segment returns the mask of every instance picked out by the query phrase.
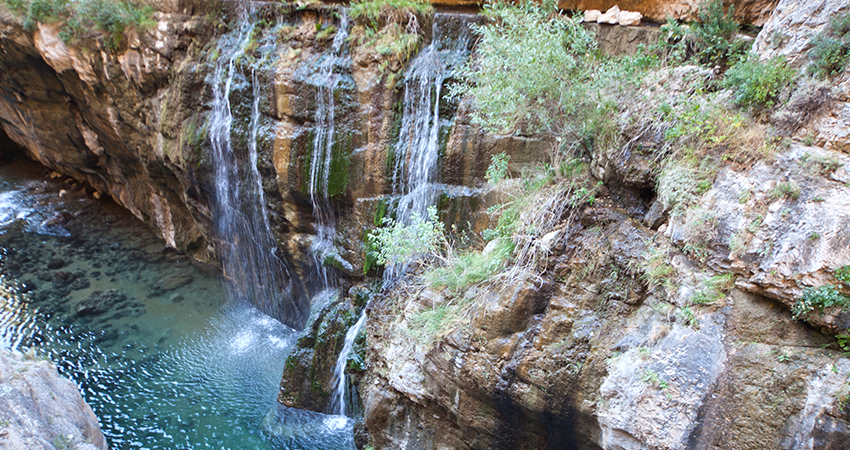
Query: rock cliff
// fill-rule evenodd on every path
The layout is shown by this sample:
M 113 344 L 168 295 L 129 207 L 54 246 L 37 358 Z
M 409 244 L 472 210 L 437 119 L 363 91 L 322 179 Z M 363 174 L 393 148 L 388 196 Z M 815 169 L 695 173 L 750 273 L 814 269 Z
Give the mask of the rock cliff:
M 74 383 L 59 376 L 55 366 L 46 361 L 28 360 L 21 355 L 2 351 L 0 355 L 0 422 L 0 441 L 2 448 L 10 450 L 48 450 L 72 448 L 83 450 L 107 449 L 106 442 L 93 412 L 83 399 Z
M 372 269 L 363 240 L 366 232 L 379 224 L 393 198 L 394 145 L 399 138 L 404 84 L 412 57 L 430 41 L 432 21 L 415 17 L 409 53 L 368 37 L 380 32 L 354 20 L 347 46 L 331 56 L 334 37 L 344 25 L 338 6 L 260 4 L 251 12 L 247 38 L 241 42 L 240 5 L 226 3 L 219 7 L 167 3 L 154 15 L 155 25 L 129 31 L 125 44 L 112 49 L 96 38 L 70 47 L 61 37 L 61 24 L 39 24 L 31 30 L 9 10 L 0 15 L 0 115 L 4 132 L 41 163 L 110 195 L 156 230 L 168 245 L 187 251 L 200 260 L 216 263 L 217 246 L 210 200 L 214 190 L 209 123 L 216 69 L 232 54 L 232 138 L 240 162 L 248 160 L 248 139 L 256 138 L 257 164 L 269 225 L 279 250 L 303 280 L 318 278 L 313 249 L 318 233 L 310 189 L 317 136 L 328 123 L 316 115 L 322 93 L 329 90 L 336 109 L 327 170 L 333 182 L 324 189 L 336 220 L 335 250 L 317 262 L 339 277 L 339 295 L 318 312 L 286 363 L 280 403 L 322 411 L 328 406 L 334 363 L 346 330 L 364 307 L 370 321 L 348 365 L 363 403 L 365 427 L 375 448 L 423 449 L 536 448 L 674 449 L 845 448 L 850 439 L 849 365 L 834 337 L 850 327 L 850 314 L 836 309 L 796 322 L 790 311 L 805 291 L 835 284 L 837 269 L 850 264 L 850 199 L 847 146 L 849 80 L 846 70 L 830 87 L 813 82 L 812 95 L 791 98 L 767 118 L 789 140 L 768 158 L 724 158 L 693 206 L 702 216 L 675 211 L 658 192 L 666 177 L 643 149 L 663 146 L 663 130 L 641 135 L 616 152 L 592 155 L 589 171 L 598 190 L 595 200 L 569 210 L 534 245 L 540 256 L 536 268 L 458 292 L 421 286 L 414 280 L 366 300 Z M 443 219 L 457 231 L 478 232 L 491 224 L 485 210 L 514 194 L 482 182 L 491 156 L 505 151 L 515 172 L 544 158 L 549 145 L 533 136 L 487 134 L 473 121 L 471 99 L 444 99 L 436 135 L 440 150 L 440 206 Z M 804 66 L 807 37 L 846 4 L 784 0 L 734 3 L 742 21 L 765 25 L 753 48 L 763 57 L 785 55 L 795 68 Z M 713 71 L 688 66 L 661 70 L 647 90 L 668 89 L 687 97 L 698 89 L 682 80 L 701 78 L 700 89 L 718 90 Z M 660 21 L 669 16 L 692 19 L 697 3 L 683 2 L 620 2 L 620 7 Z M 657 33 L 596 26 L 605 53 L 635 53 L 621 42 L 652 43 Z M 470 305 L 438 331 L 417 332 L 423 313 L 459 304 Z M 615 2 L 561 2 L 562 9 L 606 8 Z M 615 112 L 626 123 L 634 111 L 620 103 Z M 322 285 L 309 282 L 302 295 L 313 296 Z M 322 78 L 331 57 L 334 83 Z M 448 25 L 477 19 L 467 16 L 446 21 Z
M 810 115 L 798 107 L 794 121 L 788 121 L 800 91 L 766 121 L 790 137 L 770 157 L 753 159 L 726 158 L 689 212 L 670 209 L 662 191 L 678 177 L 672 172 L 655 170 L 640 146 L 663 145 L 663 131 L 636 137 L 642 144 L 594 157 L 591 172 L 606 185 L 592 203 L 562 216 L 533 243 L 545 255 L 540 266 L 456 291 L 417 281 L 374 300 L 368 312 L 367 374 L 360 382 L 367 428 L 377 448 L 618 449 L 811 449 L 846 448 L 850 438 L 850 369 L 841 338 L 850 325 L 847 309 L 826 307 L 821 314 L 795 315 L 806 292 L 832 286 L 846 296 L 848 289 L 838 273 L 849 264 L 848 153 L 843 145 L 846 70 L 836 78 Z M 766 58 L 779 51 L 801 66 L 805 59 L 798 45 L 827 20 L 825 12 L 819 24 L 808 23 L 801 32 L 766 50 L 764 33 L 781 25 L 767 25 L 754 46 Z M 675 90 L 683 78 L 713 76 L 711 72 L 682 67 L 660 74 L 654 88 Z M 788 23 L 792 11 L 803 15 L 809 4 L 786 2 L 767 23 Z M 617 106 L 620 117 L 635 121 L 634 105 L 625 100 Z

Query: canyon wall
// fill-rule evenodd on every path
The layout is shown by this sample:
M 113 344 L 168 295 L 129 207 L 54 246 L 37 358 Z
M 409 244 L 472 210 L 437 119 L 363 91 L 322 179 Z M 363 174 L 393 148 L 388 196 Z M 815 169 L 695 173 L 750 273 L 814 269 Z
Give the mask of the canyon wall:
M 714 213 L 715 228 L 698 254 L 685 250 L 691 227 L 686 216 L 675 214 L 657 198 L 658 173 L 639 151 L 594 156 L 592 173 L 603 184 L 596 203 L 582 208 L 538 243 L 546 256 L 540 271 L 502 283 L 485 283 L 463 292 L 401 288 L 375 295 L 367 305 L 366 284 L 378 274 L 366 261 L 365 232 L 379 224 L 392 193 L 393 146 L 398 138 L 403 84 L 412 55 L 387 56 L 371 46 L 352 43 L 333 68 L 335 125 L 327 196 L 336 218 L 335 252 L 320 263 L 339 276 L 339 296 L 317 315 L 288 361 L 280 398 L 284 404 L 324 411 L 332 385 L 332 366 L 356 310 L 366 308 L 369 322 L 356 352 L 362 364 L 355 372 L 369 438 L 376 448 L 420 449 L 539 448 L 672 449 L 695 448 L 846 448 L 850 438 L 850 414 L 845 401 L 850 364 L 836 347 L 834 335 L 850 327 L 850 314 L 833 310 L 806 323 L 794 321 L 788 311 L 805 288 L 831 284 L 837 268 L 850 263 L 850 199 L 847 146 L 848 73 L 838 76 L 823 104 L 788 130 L 789 144 L 759 163 L 723 165 L 697 206 Z M 6 134 L 35 159 L 66 176 L 88 182 L 99 195 L 108 195 L 152 227 L 166 243 L 210 264 L 218 264 L 210 201 L 215 181 L 211 165 L 209 117 L 216 71 L 229 49 L 241 49 L 229 98 L 233 114 L 232 140 L 241 161 L 247 161 L 247 141 L 256 131 L 257 161 L 270 227 L 281 256 L 292 262 L 300 279 L 315 279 L 316 269 L 311 248 L 318 234 L 309 190 L 320 93 L 329 86 L 318 76 L 341 25 L 338 6 L 261 4 L 253 13 L 249 39 L 240 42 L 239 5 L 164 2 L 153 27 L 130 31 L 119 49 L 109 49 L 97 38 L 71 47 L 60 38 L 60 24 L 39 24 L 31 31 L 9 10 L 0 15 L 0 121 Z M 476 233 L 490 224 L 485 208 L 510 196 L 482 182 L 491 155 L 507 152 L 515 170 L 544 158 L 549 145 L 535 137 L 486 133 L 470 119 L 469 99 L 446 99 L 441 108 L 440 210 L 446 222 Z M 796 67 L 805 65 L 803 40 L 843 6 L 824 2 L 810 24 L 801 16 L 809 2 L 736 2 L 743 21 L 766 25 L 753 47 L 762 55 L 785 54 Z M 407 326 L 416 314 L 458 301 L 472 302 L 458 324 L 428 336 L 411 334 Z M 693 2 L 625 3 L 619 7 L 641 11 L 650 19 L 693 18 Z M 659 73 L 656 85 L 688 92 L 681 79 L 712 77 L 710 72 L 688 67 Z M 692 308 L 690 300 L 719 274 L 733 280 L 708 306 Z M 647 254 L 660 254 L 670 271 L 665 282 L 655 281 Z M 764 33 L 797 23 L 778 44 Z M 563 2 L 561 8 L 606 8 L 607 3 Z M 801 187 L 796 196 L 774 194 L 784 183 Z M 422 23 L 420 49 L 429 41 L 431 24 Z M 618 42 L 610 27 L 604 29 L 607 41 Z M 319 286 L 307 286 L 303 295 L 312 296 Z M 255 103 L 260 117 L 250 122 Z M 627 117 L 628 104 L 617 111 Z

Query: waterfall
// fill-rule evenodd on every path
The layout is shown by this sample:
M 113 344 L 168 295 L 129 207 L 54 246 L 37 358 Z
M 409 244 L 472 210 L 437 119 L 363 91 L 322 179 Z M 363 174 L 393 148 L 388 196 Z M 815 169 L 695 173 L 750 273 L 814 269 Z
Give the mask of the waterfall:
M 398 197 L 398 203 L 394 210 L 396 222 L 409 225 L 414 214 L 425 218 L 427 208 L 435 203 L 438 191 L 435 185 L 436 181 L 440 144 L 440 128 L 451 124 L 442 122 L 450 119 L 440 117 L 440 105 L 444 83 L 468 57 L 470 44 L 468 23 L 460 16 L 452 14 L 435 14 L 431 42 L 411 63 L 405 74 L 403 112 L 399 138 L 394 148 L 395 162 L 392 182 L 393 194 Z M 404 267 L 388 267 L 385 272 L 385 284 L 390 284 L 404 271 Z M 460 30 L 455 30 L 451 25 L 456 25 Z
M 413 59 L 405 74 L 403 108 L 399 138 L 393 150 L 396 157 L 392 183 L 394 195 L 400 197 L 395 210 L 396 221 L 409 225 L 414 214 L 424 217 L 428 207 L 434 204 L 437 195 L 436 182 L 441 127 L 450 124 L 441 122 L 440 103 L 444 83 L 468 57 L 470 44 L 468 23 L 461 16 L 452 14 L 435 14 L 431 43 Z M 348 382 L 345 373 L 346 363 L 355 339 L 366 323 L 366 306 L 359 319 L 347 332 L 344 346 L 336 361 L 334 377 L 336 387 L 327 411 L 339 415 L 347 415 Z M 391 284 L 404 270 L 399 267 L 388 267 L 385 272 L 385 286 Z M 459 21 L 458 30 L 453 29 L 451 25 Z
M 212 108 L 209 120 L 211 151 L 210 157 L 214 172 L 214 184 L 212 205 L 218 252 L 231 297 L 252 304 L 265 313 L 295 328 L 303 326 L 307 308 L 301 302 L 296 279 L 291 276 L 286 262 L 278 258 L 265 204 L 261 176 L 257 167 L 257 141 L 261 126 L 259 106 L 262 92 L 254 70 L 249 81 L 238 70 L 237 64 L 250 40 L 253 29 L 252 11 L 241 11 L 236 39 L 222 40 L 228 44 L 218 61 L 212 76 Z M 246 145 L 234 145 L 232 134 L 234 122 L 230 98 L 236 88 L 246 89 L 246 84 L 251 86 L 252 106 Z
M 335 120 L 334 92 L 341 77 L 333 71 L 336 66 L 351 64 L 344 49 L 349 29 L 349 19 L 346 8 L 342 8 L 339 26 L 332 43 L 330 54 L 321 60 L 316 75 L 310 80 L 317 88 L 317 97 L 315 115 L 314 135 L 310 165 L 308 191 L 313 209 L 315 236 L 311 246 L 311 250 L 316 270 L 321 282 L 321 289 L 329 289 L 333 284 L 324 265 L 325 258 L 335 252 L 333 241 L 336 231 L 335 217 L 330 203 L 329 186 L 334 144 Z
M 366 309 L 365 307 L 359 319 L 347 332 L 345 338 L 344 345 L 335 365 L 334 372 L 334 380 L 336 380 L 336 385 L 329 404 L 328 411 L 334 414 L 346 416 L 350 412 L 347 407 L 347 378 L 345 375 L 345 368 L 348 356 L 352 349 L 355 339 L 365 324 L 366 320 Z

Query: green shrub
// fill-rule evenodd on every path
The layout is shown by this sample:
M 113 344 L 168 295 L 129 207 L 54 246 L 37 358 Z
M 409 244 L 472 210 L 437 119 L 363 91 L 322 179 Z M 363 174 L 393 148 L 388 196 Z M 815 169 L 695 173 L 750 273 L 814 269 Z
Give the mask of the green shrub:
M 742 54 L 746 50 L 744 43 L 735 37 L 740 28 L 734 17 L 734 5 L 724 11 L 723 0 L 705 0 L 700 5 L 698 16 L 700 20 L 691 27 L 695 41 L 696 57 L 700 62 L 712 64 L 728 60 L 736 55 Z
M 778 185 L 768 193 L 769 198 L 773 199 L 777 199 L 783 197 L 787 197 L 793 200 L 799 199 L 801 192 L 800 188 L 795 183 L 791 182 L 783 182 Z
M 772 108 L 781 92 L 785 88 L 794 80 L 796 74 L 794 70 L 786 66 L 786 59 L 780 55 L 766 61 L 760 61 L 756 55 L 751 54 L 747 57 L 742 58 L 735 62 L 726 73 L 723 83 L 724 86 L 733 90 L 735 104 L 747 108 Z
M 349 39 L 356 45 L 374 52 L 385 58 L 381 66 L 381 72 L 391 64 L 388 58 L 395 60 L 398 68 L 400 68 L 399 62 L 403 63 L 410 59 L 420 47 L 423 40 L 423 27 L 429 22 L 434 13 L 434 9 L 429 2 L 417 0 L 360 0 L 351 2 L 349 14 L 356 24 L 352 29 Z
M 135 4 L 123 1 L 103 0 L 79 0 L 72 3 L 73 11 L 66 20 L 66 24 L 63 30 L 63 36 L 65 40 L 75 41 L 86 38 L 91 29 L 96 29 L 105 35 L 104 43 L 109 49 L 116 50 L 121 46 L 125 32 L 131 28 L 148 26 L 152 24 L 151 17 L 154 11 L 150 6 L 140 7 Z
M 443 228 L 437 217 L 436 207 L 428 207 L 426 218 L 421 218 L 417 213 L 412 215 L 411 223 L 407 225 L 395 221 L 391 218 L 385 217 L 383 221 L 384 227 L 373 230 L 367 237 L 367 241 L 374 249 L 375 262 L 382 265 L 393 265 L 406 263 L 421 257 L 436 253 L 445 239 Z
M 27 13 L 27 18 L 26 27 L 30 29 L 34 28 L 37 22 L 45 22 L 60 19 L 65 15 L 68 2 L 67 0 L 33 0 L 30 4 Z
M 544 6 L 525 0 L 514 5 L 498 2 L 485 6 L 485 13 L 492 21 L 472 28 L 478 36 L 477 57 L 470 60 L 459 72 L 464 82 L 451 87 L 454 96 L 473 96 L 476 108 L 473 116 L 477 123 L 494 132 L 524 132 L 560 135 L 567 118 L 598 108 L 598 98 L 583 90 L 577 91 L 589 77 L 596 42 L 593 36 L 581 26 L 579 18 L 568 18 L 558 15 L 553 5 Z
M 507 263 L 515 248 L 514 242 L 507 238 L 499 238 L 488 251 L 482 252 L 471 251 L 451 257 L 445 266 L 434 268 L 425 273 L 425 278 L 432 287 L 445 287 L 454 292 L 459 292 L 472 285 L 483 282 L 505 268 Z
M 713 305 L 717 302 L 726 298 L 726 293 L 734 287 L 735 279 L 735 274 L 719 274 L 702 281 L 700 288 L 695 291 L 691 299 L 693 303 L 703 305 Z
M 659 41 L 654 48 L 661 53 L 667 61 L 674 63 L 684 63 L 691 60 L 697 63 L 706 64 L 722 64 L 738 55 L 745 53 L 747 49 L 746 43 L 738 38 L 739 25 L 734 19 L 734 7 L 731 6 L 725 11 L 722 0 L 705 0 L 700 5 L 698 15 L 698 21 L 686 27 L 671 19 L 660 29 Z
M 656 189 L 662 205 L 674 215 L 682 215 L 707 191 L 706 186 L 710 189 L 715 173 L 708 161 L 703 161 L 697 164 L 691 160 L 683 160 L 679 161 L 671 158 L 666 162 L 657 179 Z
M 425 17 L 434 14 L 434 8 L 429 2 L 422 0 L 360 0 L 358 1 L 352 1 L 349 11 L 349 16 L 356 21 L 364 24 L 374 29 L 379 29 L 389 24 L 396 23 L 405 23 L 409 20 L 411 16 L 418 17 Z
M 643 277 L 647 282 L 650 287 L 659 286 L 667 286 L 671 285 L 670 277 L 676 273 L 676 269 L 665 262 L 663 253 L 654 247 L 649 247 L 644 255 L 643 273 Z
M 826 29 L 814 36 L 810 42 L 811 47 L 807 56 L 813 61 L 809 70 L 820 78 L 830 77 L 842 72 L 850 60 L 850 9 L 832 19 Z
M 792 312 L 794 319 L 806 319 L 812 316 L 815 311 L 822 314 L 825 309 L 833 307 L 840 307 L 842 310 L 850 306 L 850 298 L 838 291 L 836 287 L 827 285 L 816 288 L 809 287 L 804 289 L 801 295 L 792 306 Z
M 850 265 L 844 265 L 835 270 L 835 275 L 836 279 L 840 282 L 850 287 Z
M 152 25 L 151 17 L 154 11 L 152 7 L 119 0 L 30 0 L 1 0 L 14 12 L 24 16 L 24 26 L 28 29 L 33 30 L 38 23 L 63 22 L 60 35 L 66 43 L 72 43 L 91 37 L 92 30 L 104 34 L 104 43 L 109 49 L 116 50 L 122 43 L 125 32 L 132 28 Z
M 485 176 L 488 182 L 492 184 L 496 184 L 507 178 L 508 168 L 508 164 L 510 157 L 504 152 L 496 155 L 492 155 L 491 159 L 491 163 L 488 167 Z

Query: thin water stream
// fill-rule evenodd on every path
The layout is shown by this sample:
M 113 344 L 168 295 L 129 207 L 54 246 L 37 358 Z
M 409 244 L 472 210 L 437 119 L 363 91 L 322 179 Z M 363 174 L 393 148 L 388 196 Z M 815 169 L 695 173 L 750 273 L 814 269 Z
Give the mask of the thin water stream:
M 434 204 L 439 190 L 436 183 L 441 128 L 449 127 L 448 118 L 440 118 L 440 104 L 443 93 L 443 84 L 469 56 L 469 25 L 461 14 L 435 14 L 431 42 L 411 62 L 405 73 L 403 107 L 399 137 L 394 150 L 396 157 L 392 182 L 394 195 L 398 197 L 398 203 L 393 212 L 397 222 L 407 225 L 411 223 L 414 216 L 424 217 L 428 207 Z M 355 339 L 366 323 L 366 308 L 364 308 L 358 320 L 346 333 L 344 346 L 337 358 L 334 375 L 335 389 L 332 395 L 328 411 L 338 415 L 351 415 L 350 387 L 345 373 L 346 363 Z M 404 266 L 386 268 L 384 276 L 385 287 L 391 285 L 404 271 Z
M 186 256 L 169 249 L 141 223 L 111 201 L 95 201 L 61 183 L 41 179 L 43 168 L 21 162 L 0 167 L 0 346 L 24 352 L 29 349 L 56 362 L 61 373 L 75 381 L 96 414 L 112 449 L 352 449 L 352 422 L 345 418 L 282 408 L 275 402 L 284 362 L 297 333 L 248 304 L 230 301 L 220 278 L 214 272 L 190 262 Z
M 329 191 L 336 125 L 335 92 L 341 76 L 334 70 L 340 67 L 350 66 L 351 62 L 347 52 L 346 43 L 350 25 L 347 10 L 343 8 L 340 13 L 340 21 L 329 52 L 322 56 L 315 69 L 315 73 L 308 81 L 317 87 L 316 108 L 314 114 L 314 135 L 310 161 L 308 191 L 313 209 L 315 235 L 311 247 L 315 268 L 321 283 L 320 289 L 324 290 L 334 287 L 335 281 L 325 266 L 325 258 L 336 252 L 333 241 L 336 233 L 336 222 L 331 204 Z

